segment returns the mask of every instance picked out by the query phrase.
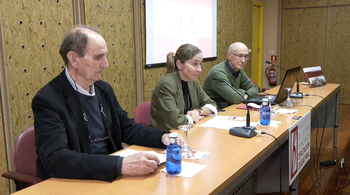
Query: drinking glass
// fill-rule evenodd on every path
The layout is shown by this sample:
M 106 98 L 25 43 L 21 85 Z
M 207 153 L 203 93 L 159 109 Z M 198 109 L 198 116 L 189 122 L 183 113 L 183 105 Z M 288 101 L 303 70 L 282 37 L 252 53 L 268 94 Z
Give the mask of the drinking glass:
M 192 129 L 193 127 L 193 125 L 182 125 L 178 127 L 179 129 L 184 131 L 185 138 L 185 142 L 182 148 L 182 157 L 183 161 L 185 159 L 194 159 L 194 152 L 188 144 L 187 138 L 187 134 L 188 130 Z
M 293 103 L 291 99 L 290 98 L 290 94 L 292 90 L 292 88 L 284 88 L 286 91 L 287 89 L 288 95 L 287 99 L 284 103 L 284 107 L 287 108 L 293 108 Z
M 272 98 L 275 96 L 271 95 L 268 95 L 265 97 L 269 99 L 269 106 L 271 109 L 272 99 Z

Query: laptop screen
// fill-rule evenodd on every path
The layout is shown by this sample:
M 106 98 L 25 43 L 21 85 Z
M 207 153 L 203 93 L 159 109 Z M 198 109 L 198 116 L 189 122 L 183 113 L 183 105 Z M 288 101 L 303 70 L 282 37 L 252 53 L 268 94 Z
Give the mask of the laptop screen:
M 276 96 L 275 96 L 271 99 L 273 104 L 279 104 L 283 102 L 287 99 L 288 94 L 287 90 L 284 89 L 287 88 L 293 88 L 294 84 L 295 83 L 300 71 L 301 67 L 300 66 L 298 67 L 292 68 L 287 70 L 285 74 L 281 84 L 278 92 Z M 263 101 L 263 99 L 269 97 L 265 95 L 255 95 L 257 96 L 250 97 L 247 99 L 247 103 L 254 102 L 252 103 L 261 104 Z
M 287 90 L 284 89 L 287 88 L 293 88 L 294 84 L 295 83 L 300 71 L 301 67 L 299 66 L 287 70 L 284 77 L 278 92 L 274 103 L 279 104 L 283 102 L 287 99 L 288 94 Z

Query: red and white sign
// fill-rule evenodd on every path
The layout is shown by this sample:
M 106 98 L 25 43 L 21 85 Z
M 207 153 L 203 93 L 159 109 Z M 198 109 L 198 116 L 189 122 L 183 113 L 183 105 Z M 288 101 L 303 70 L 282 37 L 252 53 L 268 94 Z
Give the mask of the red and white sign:
M 302 169 L 306 164 L 310 158 L 311 152 L 311 112 L 309 111 L 306 115 L 301 118 L 293 125 L 289 129 L 289 185 L 291 185 Z
M 272 63 L 276 63 L 277 61 L 277 55 L 271 55 L 271 61 Z

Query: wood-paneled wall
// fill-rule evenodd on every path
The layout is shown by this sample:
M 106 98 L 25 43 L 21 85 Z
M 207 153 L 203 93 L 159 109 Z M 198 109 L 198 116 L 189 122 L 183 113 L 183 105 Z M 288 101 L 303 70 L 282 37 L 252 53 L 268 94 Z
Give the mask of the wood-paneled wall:
M 321 66 L 326 78 L 327 82 L 332 83 L 337 83 L 341 84 L 340 103 L 346 104 L 350 104 L 350 100 L 348 97 L 350 94 L 350 86 L 346 83 L 350 82 L 349 78 L 350 66 L 350 46 L 349 42 L 350 32 L 350 2 L 345 0 L 333 0 L 329 1 L 325 0 L 295 1 L 285 0 L 283 2 L 282 20 L 281 59 L 281 65 L 286 68 L 301 66 L 302 68 L 316 66 Z M 307 81 L 302 70 L 299 76 L 299 81 Z
M 2 35 L 5 52 L 5 63 L 7 79 L 12 131 L 14 142 L 22 131 L 28 126 L 33 124 L 31 105 L 32 98 L 39 89 L 63 70 L 64 64 L 58 53 L 59 46 L 66 31 L 74 25 L 73 6 L 73 0 L 46 1 L 40 0 L 16 1 L 0 0 L 0 8 L 2 28 Z M 329 83 L 341 83 L 341 103 L 350 104 L 348 97 L 350 91 L 348 75 L 349 70 L 350 48 L 348 41 L 350 29 L 350 4 L 348 0 L 313 0 L 305 1 L 283 0 L 281 36 L 281 65 L 286 68 L 297 66 L 307 67 L 314 66 L 321 66 Z M 132 118 L 136 103 L 134 35 L 133 16 L 133 0 L 90 0 L 84 2 L 85 24 L 99 27 L 102 31 L 110 52 L 108 56 L 109 68 L 104 72 L 103 79 L 111 84 L 121 105 Z M 203 83 L 205 76 L 211 67 L 226 59 L 226 53 L 230 44 L 236 41 L 244 42 L 248 47 L 252 49 L 252 0 L 218 0 L 217 5 L 217 60 L 203 62 L 203 71 L 198 80 Z M 165 73 L 165 67 L 157 68 L 143 69 L 144 84 L 144 101 L 150 101 L 154 87 Z M 0 135 L 0 172 L 7 171 L 3 128 Z M 142 22 L 142 34 L 143 62 L 145 62 L 145 16 L 144 12 L 145 0 L 141 0 L 142 4 L 141 14 Z M 8 193 L 8 181 L 2 178 L 0 182 L 0 194 Z M 251 72 L 251 61 L 249 60 L 245 70 L 249 76 Z M 302 72 L 299 76 L 300 80 L 306 80 Z M 0 127 L 3 127 L 3 121 L 0 121 Z
M 5 143 L 3 138 L 5 137 L 4 135 L 4 131 L 2 130 L 3 124 L 2 120 L 1 119 L 0 122 L 0 143 L 0 168 L 1 174 L 6 171 L 7 171 L 7 163 L 6 156 Z M 8 194 L 9 192 L 8 182 L 7 180 L 2 178 L 1 180 L 0 178 L 0 194 Z M 2 119 L 2 112 L 0 112 L 0 118 Z M 2 110 L 2 107 L 0 103 L 0 109 Z M 0 98 L 0 102 L 1 102 L 1 96 Z
M 33 123 L 31 104 L 32 99 L 38 90 L 62 71 L 64 67 L 64 63 L 58 53 L 62 38 L 69 27 L 73 26 L 72 1 L 67 0 L 55 1 L 24 1 L 20 2 L 1 0 L 1 15 L 5 55 L 5 62 L 10 104 L 11 120 L 14 140 L 18 137 L 21 132 Z
M 61 42 L 65 34 L 74 24 L 73 0 L 49 1 L 37 0 L 23 1 L 12 1 L 0 0 L 1 7 L 2 37 L 4 44 L 6 73 L 7 77 L 13 144 L 24 129 L 33 124 L 31 105 L 32 98 L 40 88 L 60 73 L 65 67 L 63 61 L 58 53 Z M 85 24 L 100 28 L 107 43 L 109 53 L 107 57 L 109 64 L 103 75 L 103 79 L 111 84 L 122 107 L 129 112 L 129 117 L 133 117 L 134 110 L 136 106 L 135 57 L 134 45 L 133 0 L 90 0 L 84 2 Z M 226 53 L 230 44 L 236 41 L 245 42 L 250 49 L 252 45 L 252 0 L 219 0 L 218 4 L 217 39 L 217 50 L 218 56 L 216 60 L 204 62 L 202 66 L 203 71 L 199 79 L 200 83 L 204 82 L 205 77 L 211 67 L 226 59 Z M 144 101 L 150 101 L 153 89 L 165 72 L 165 67 L 143 70 L 144 82 Z M 3 130 L 3 121 L 0 121 L 1 132 L 0 137 L 0 173 L 7 171 L 6 153 Z M 145 0 L 142 0 L 141 16 L 142 20 L 142 34 L 143 62 L 145 62 Z M 7 179 L 0 178 L 0 194 L 5 194 L 9 192 Z M 245 70 L 249 75 L 251 71 L 251 65 L 249 61 Z
M 133 4 L 132 0 L 120 0 L 116 1 L 110 0 L 89 0 L 85 2 L 85 17 L 86 25 L 95 26 L 100 28 L 107 44 L 109 53 L 107 57 L 109 68 L 104 70 L 102 79 L 112 85 L 118 100 L 123 109 L 129 112 L 129 117 L 133 117 L 133 113 L 136 106 L 136 91 L 135 68 L 134 30 L 133 19 Z
M 5 65 L 7 78 L 9 102 L 1 102 L 1 104 L 5 104 L 9 103 L 13 143 L 24 129 L 33 124 L 31 104 L 32 99 L 38 90 L 62 71 L 64 67 L 64 63 L 58 53 L 61 41 L 68 28 L 74 25 L 73 18 L 73 6 L 71 0 L 49 1 L 32 0 L 30 1 L 14 1 L 0 0 L 1 8 L 2 37 L 4 46 Z M 1 141 L 1 154 L 0 165 L 1 173 L 7 171 L 6 155 L 2 156 L 6 151 L 4 141 L 4 137 L 1 133 L 0 143 Z M 8 185 L 8 181 L 1 177 L 0 187 L 1 191 L 4 190 L 4 194 L 9 192 Z M 4 132 L 1 124 L 2 133 Z M 11 130 L 5 129 L 9 132 Z

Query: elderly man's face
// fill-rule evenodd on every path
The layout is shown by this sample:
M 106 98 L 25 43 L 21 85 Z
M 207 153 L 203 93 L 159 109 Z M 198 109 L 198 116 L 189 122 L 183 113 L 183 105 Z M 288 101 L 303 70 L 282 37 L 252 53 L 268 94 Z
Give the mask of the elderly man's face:
M 236 72 L 243 69 L 245 66 L 247 59 L 245 58 L 249 58 L 249 53 L 248 48 L 244 45 L 238 45 L 233 49 L 235 50 L 227 52 L 227 58 L 231 66 L 235 72 Z
M 88 44 L 85 50 L 85 54 L 84 57 L 79 57 L 79 62 L 78 73 L 79 77 L 83 78 L 83 82 L 87 84 L 92 84 L 102 79 L 102 73 L 104 69 L 108 67 L 108 63 L 106 57 L 108 51 L 106 43 L 102 36 L 96 33 L 89 33 Z

